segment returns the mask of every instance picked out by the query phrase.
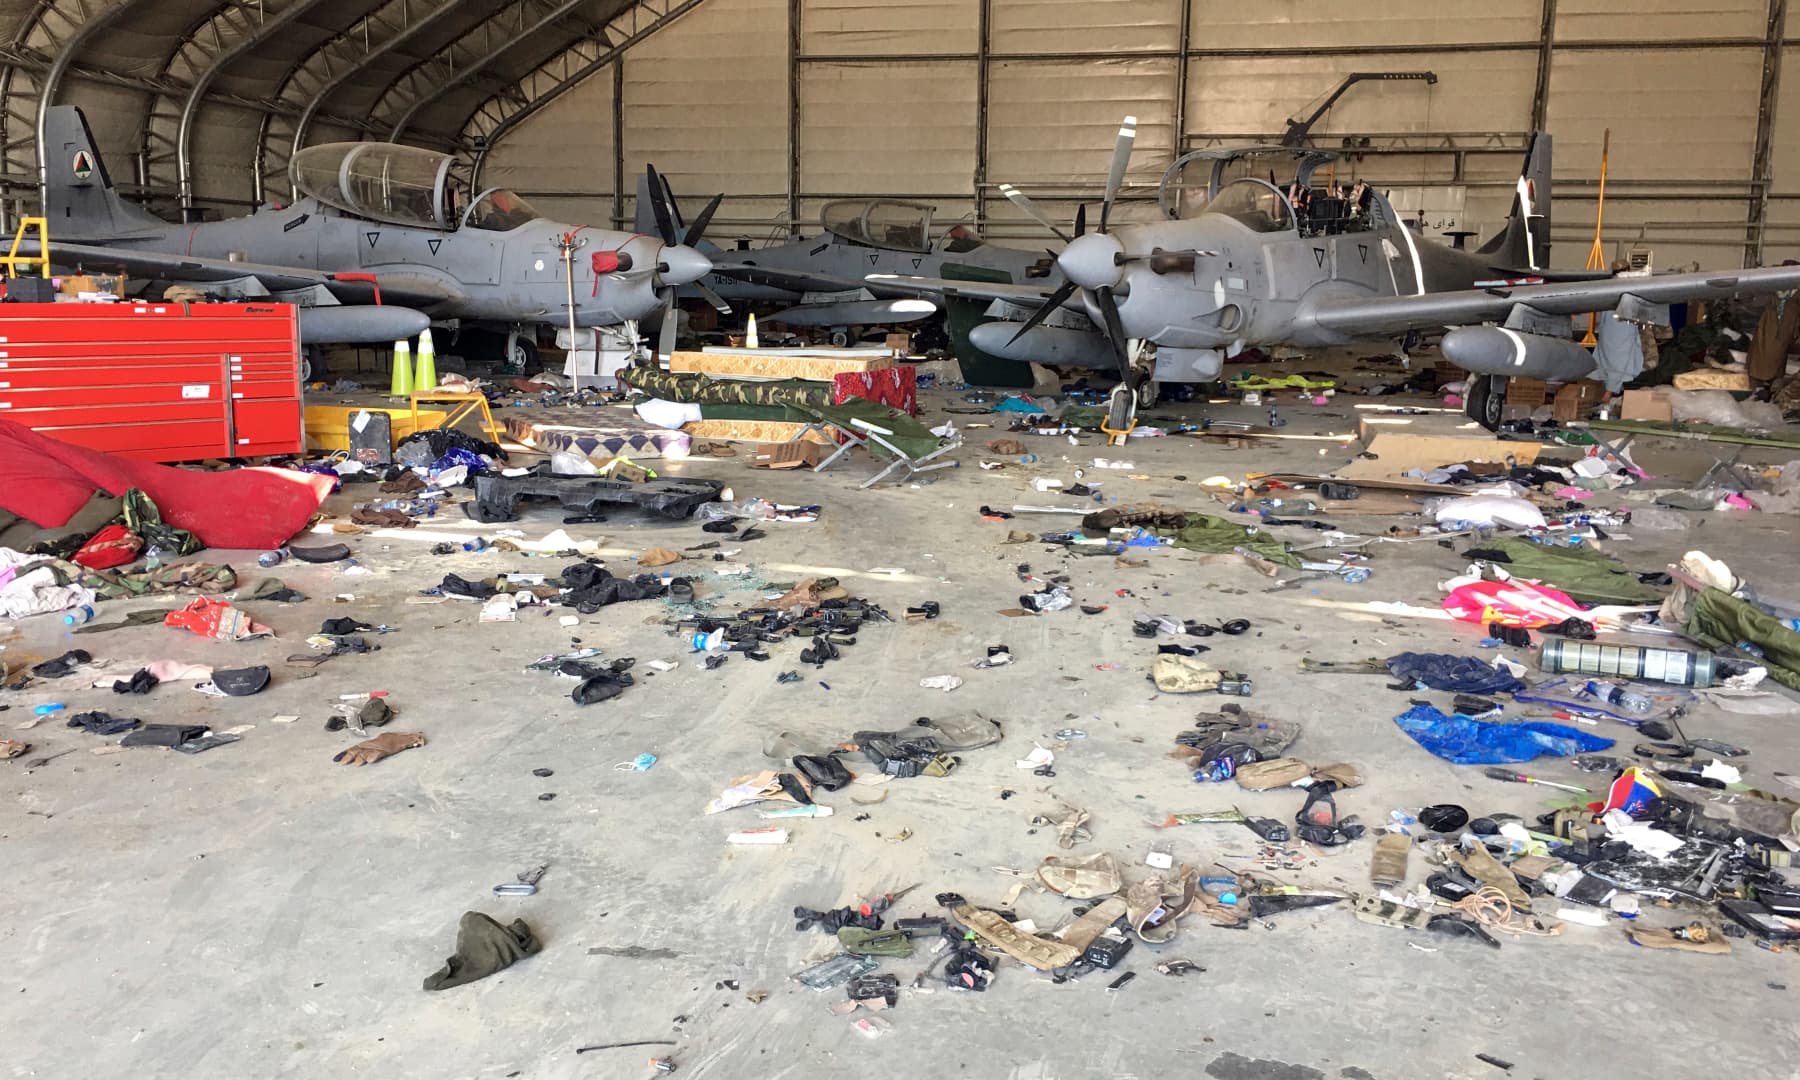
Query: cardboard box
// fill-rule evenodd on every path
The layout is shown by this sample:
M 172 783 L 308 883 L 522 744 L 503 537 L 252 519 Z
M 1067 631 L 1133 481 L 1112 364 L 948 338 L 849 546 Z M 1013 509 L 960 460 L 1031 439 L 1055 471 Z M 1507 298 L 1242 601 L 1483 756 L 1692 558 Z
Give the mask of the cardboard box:
M 1669 391 L 1665 388 L 1629 389 L 1622 394 L 1619 419 L 1669 422 L 1673 420 L 1672 401 Z
M 1548 386 L 1544 381 L 1535 378 L 1515 377 L 1507 380 L 1505 400 L 1507 404 L 1522 405 L 1534 408 L 1547 402 L 1550 396 Z
M 1559 386 L 1552 403 L 1552 418 L 1560 424 L 1584 418 L 1600 401 L 1604 394 L 1604 386 L 1591 379 Z
M 909 356 L 912 349 L 912 333 L 888 333 L 885 338 L 886 347 L 897 357 Z
M 752 455 L 750 464 L 754 468 L 785 470 L 815 467 L 829 452 L 824 444 L 808 441 L 793 441 L 759 444 Z

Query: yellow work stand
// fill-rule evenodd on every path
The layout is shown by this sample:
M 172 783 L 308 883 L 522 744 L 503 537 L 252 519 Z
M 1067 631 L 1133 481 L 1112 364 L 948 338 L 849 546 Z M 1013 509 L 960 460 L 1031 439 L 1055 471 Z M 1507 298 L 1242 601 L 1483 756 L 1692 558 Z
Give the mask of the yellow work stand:
M 502 431 L 493 418 L 486 396 L 478 392 L 426 391 L 414 391 L 409 397 L 416 431 L 420 403 L 452 404 L 456 406 L 439 426 L 446 429 L 453 428 L 460 422 L 478 411 L 482 419 L 482 429 L 489 439 L 497 443 L 501 441 Z

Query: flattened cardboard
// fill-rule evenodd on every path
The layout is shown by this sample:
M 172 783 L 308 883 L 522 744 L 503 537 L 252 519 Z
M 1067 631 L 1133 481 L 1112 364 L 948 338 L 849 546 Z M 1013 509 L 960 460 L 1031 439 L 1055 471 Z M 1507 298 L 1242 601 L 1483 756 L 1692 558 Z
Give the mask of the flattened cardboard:
M 1450 464 L 1469 461 L 1503 462 L 1510 456 L 1519 466 L 1535 463 L 1541 448 L 1536 443 L 1503 441 L 1492 439 L 1381 433 L 1368 443 L 1368 452 L 1376 456 L 1375 460 L 1359 457 L 1338 472 L 1337 476 L 1344 480 L 1398 478 L 1411 469 L 1433 470 Z
M 823 444 L 807 441 L 792 441 L 759 444 L 752 455 L 750 463 L 753 468 L 784 470 L 815 467 L 826 455 L 827 449 Z

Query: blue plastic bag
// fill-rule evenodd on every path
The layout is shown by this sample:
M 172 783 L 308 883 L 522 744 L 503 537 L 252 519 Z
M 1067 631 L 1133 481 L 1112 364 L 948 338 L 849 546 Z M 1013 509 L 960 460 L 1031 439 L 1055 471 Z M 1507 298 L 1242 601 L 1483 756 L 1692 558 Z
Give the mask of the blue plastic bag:
M 1457 764 L 1493 764 L 1527 762 L 1541 755 L 1560 756 L 1599 752 L 1614 746 L 1613 741 L 1565 725 L 1538 721 L 1516 723 L 1484 722 L 1460 714 L 1447 715 L 1431 705 L 1417 705 L 1394 719 L 1398 726 L 1434 755 Z

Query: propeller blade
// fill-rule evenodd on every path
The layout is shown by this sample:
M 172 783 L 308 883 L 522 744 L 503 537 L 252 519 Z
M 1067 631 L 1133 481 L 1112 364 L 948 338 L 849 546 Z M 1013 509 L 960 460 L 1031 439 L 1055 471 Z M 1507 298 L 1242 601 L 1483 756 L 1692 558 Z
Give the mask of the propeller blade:
M 663 198 L 664 192 L 663 184 L 653 165 L 646 163 L 646 172 L 653 213 L 658 229 L 659 235 L 666 245 L 675 246 L 678 242 L 670 211 Z
M 1101 312 L 1107 336 L 1112 345 L 1121 380 L 1129 384 L 1132 378 L 1128 347 L 1113 291 L 1112 286 L 1101 286 L 1094 290 L 1095 301 Z
M 1009 341 L 1009 345 L 1015 343 L 1027 332 L 1042 322 L 1071 296 L 1077 287 L 1072 281 L 1065 280 L 1046 301 L 1043 305 L 1036 309 Z
M 676 325 L 677 319 L 675 307 L 676 289 L 670 288 L 668 292 L 668 298 L 663 309 L 659 331 L 658 350 L 658 357 L 665 360 L 672 355 L 676 342 Z
M 683 237 L 683 243 L 689 246 L 697 246 L 725 196 L 721 193 L 714 196 L 712 200 L 705 206 L 700 214 L 687 229 Z
M 1021 191 L 1009 184 L 1001 183 L 998 189 L 1001 194 L 1032 219 L 1067 243 L 1071 238 L 1051 220 L 1052 219 Z
M 661 189 L 664 201 L 671 211 L 673 222 L 678 230 L 685 227 L 685 222 L 677 200 L 666 178 L 658 176 L 661 181 Z
M 702 282 L 697 281 L 692 283 L 701 293 L 704 298 L 721 314 L 731 314 L 733 309 L 728 302 L 713 290 Z
M 1136 116 L 1126 116 L 1121 125 L 1115 146 L 1105 193 L 1098 232 L 1106 233 L 1111 209 L 1122 184 L 1135 141 L 1137 120 Z
M 1074 223 L 1074 236 L 1079 237 L 1084 235 L 1086 226 L 1086 218 L 1085 203 L 1079 204 L 1078 205 Z

